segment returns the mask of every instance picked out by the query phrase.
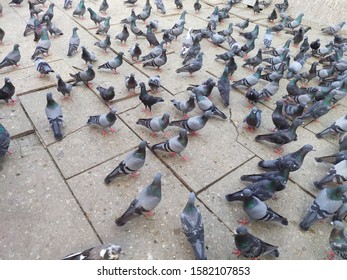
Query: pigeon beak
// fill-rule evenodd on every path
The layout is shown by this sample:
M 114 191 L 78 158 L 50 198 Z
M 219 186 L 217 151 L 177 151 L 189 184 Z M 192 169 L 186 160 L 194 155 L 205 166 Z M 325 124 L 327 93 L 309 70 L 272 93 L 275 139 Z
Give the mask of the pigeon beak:
M 314 149 L 313 147 L 312 151 L 316 151 L 315 147 Z

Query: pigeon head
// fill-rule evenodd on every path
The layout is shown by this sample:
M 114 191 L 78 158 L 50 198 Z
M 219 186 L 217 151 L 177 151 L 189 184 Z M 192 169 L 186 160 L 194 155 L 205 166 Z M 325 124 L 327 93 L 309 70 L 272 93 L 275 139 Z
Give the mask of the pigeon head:
M 154 178 L 153 181 L 152 185 L 156 186 L 157 187 L 161 185 L 161 179 L 162 175 L 161 173 L 157 173 Z
M 123 56 L 124 55 L 124 51 L 123 53 L 122 51 L 118 53 L 119 56 Z
M 252 195 L 252 191 L 250 189 L 246 188 L 242 191 L 242 196 L 245 197 L 251 197 Z
M 302 150 L 306 152 L 315 151 L 314 147 L 310 144 L 305 144 L 302 148 Z
M 185 129 L 181 128 L 179 131 L 179 136 L 182 138 L 187 136 L 188 131 Z
M 58 80 L 62 78 L 61 77 L 59 74 L 56 74 L 56 77 Z
M 237 228 L 236 233 L 239 235 L 243 236 L 247 234 L 248 232 L 247 228 L 243 226 L 241 226 Z
M 340 221 L 337 220 L 333 222 L 332 223 L 335 229 L 340 230 L 344 230 L 344 224 Z
M 6 77 L 4 78 L 5 84 L 7 82 L 11 82 L 10 79 L 11 78 Z
M 79 28 L 75 27 L 73 28 L 73 32 L 76 32 L 78 29 Z
M 139 149 L 145 149 L 147 144 L 147 142 L 146 141 L 142 141 L 139 146 Z
M 114 114 L 118 113 L 116 112 L 118 111 L 114 108 L 111 108 L 110 112 Z
M 194 192 L 190 192 L 188 198 L 188 203 L 190 204 L 194 204 L 196 197 L 195 193 Z
M 88 67 L 87 65 L 88 69 L 92 69 L 93 67 L 93 65 L 89 63 L 88 62 Z
M 142 82 L 140 82 L 139 85 L 141 88 L 145 88 L 145 84 Z
M 205 112 L 204 111 L 204 116 L 208 118 L 210 118 L 213 114 L 214 113 L 210 110 L 209 110 Z
M 170 118 L 170 114 L 166 112 L 163 114 L 163 119 L 169 119 Z
M 101 250 L 100 255 L 102 257 L 106 260 L 118 260 L 120 254 L 124 254 L 121 247 L 113 244 L 111 246 L 104 250 Z

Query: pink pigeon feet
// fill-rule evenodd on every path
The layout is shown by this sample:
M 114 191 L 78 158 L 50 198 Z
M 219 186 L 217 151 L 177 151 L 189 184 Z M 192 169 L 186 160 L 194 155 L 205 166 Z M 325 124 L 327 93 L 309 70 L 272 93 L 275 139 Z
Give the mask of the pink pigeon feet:
M 232 254 L 236 255 L 238 258 L 241 254 L 241 251 L 237 249 L 236 248 L 233 252 L 232 250 Z
M 200 134 L 196 131 L 192 131 L 191 134 L 193 136 L 198 136 Z
M 335 255 L 333 251 L 331 250 L 330 249 L 327 253 L 327 259 L 330 260 L 334 260 L 335 259 Z
M 274 148 L 274 152 L 277 154 L 282 155 L 284 151 L 284 148 L 283 147 L 279 147 L 275 149 Z
M 174 152 L 170 152 L 169 155 L 173 157 L 174 157 L 178 154 Z
M 143 111 L 141 112 L 145 112 L 147 114 L 145 115 L 151 116 L 154 114 L 148 109 L 146 108 L 141 110 Z
M 138 178 L 140 175 L 140 171 L 136 171 L 135 173 L 130 174 L 130 176 L 134 178 Z
M 156 132 L 151 131 L 150 134 L 152 137 L 157 138 L 158 136 Z
M 87 82 L 86 85 L 89 89 L 93 88 L 93 84 L 89 82 Z
M 243 224 L 241 225 L 245 225 L 249 224 L 250 220 L 249 222 L 249 219 L 243 218 L 239 220 L 238 219 L 238 223 Z
M 114 74 L 118 74 L 117 70 L 116 69 L 112 69 L 112 73 Z
M 188 114 L 184 114 L 183 117 L 183 119 L 187 120 L 188 118 L 189 120 L 189 115 Z
M 249 132 L 252 133 L 256 132 L 255 131 L 255 128 L 251 126 L 247 125 L 245 129 Z
M 5 104 L 8 106 L 14 106 L 17 101 L 15 100 L 11 100 L 11 101 Z
M 190 159 L 188 155 L 184 155 L 180 157 L 182 158 L 181 159 L 184 161 L 189 161 Z
M 144 216 L 147 220 L 148 219 L 154 218 L 153 217 L 155 213 L 153 210 L 148 211 L 150 212 L 144 213 Z

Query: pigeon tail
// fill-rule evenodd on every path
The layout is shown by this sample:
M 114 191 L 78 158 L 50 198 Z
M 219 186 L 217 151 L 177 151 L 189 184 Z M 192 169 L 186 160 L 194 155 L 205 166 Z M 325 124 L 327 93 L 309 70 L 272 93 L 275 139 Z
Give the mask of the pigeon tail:
M 243 201 L 244 197 L 242 195 L 242 191 L 238 191 L 230 194 L 228 194 L 225 196 L 226 200 L 230 202 L 235 201 Z
M 61 119 L 57 118 L 50 121 L 50 122 L 54 135 L 55 139 L 57 140 L 61 140 L 63 136 L 62 131 L 61 123 Z

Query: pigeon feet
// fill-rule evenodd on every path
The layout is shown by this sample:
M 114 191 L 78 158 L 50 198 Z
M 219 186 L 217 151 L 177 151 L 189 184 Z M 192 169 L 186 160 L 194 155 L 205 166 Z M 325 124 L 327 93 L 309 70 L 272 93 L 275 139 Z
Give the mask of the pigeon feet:
M 140 171 L 136 171 L 135 173 L 130 174 L 130 176 L 134 178 L 138 178 L 140 175 Z
M 331 250 L 330 249 L 327 253 L 327 259 L 330 260 L 334 260 L 335 259 L 335 255 L 333 251 Z
M 174 152 L 170 152 L 169 155 L 173 157 L 175 157 L 177 154 Z
M 236 248 L 233 252 L 232 250 L 232 254 L 236 255 L 238 258 L 241 254 L 241 251 L 237 249 Z
M 254 127 L 247 125 L 245 128 L 248 132 L 253 133 L 254 133 L 255 129 Z
M 191 132 L 192 136 L 198 136 L 200 134 L 196 131 L 193 131 Z
M 148 211 L 150 212 L 144 213 L 144 217 L 147 219 L 152 219 L 155 213 L 153 210 Z
M 158 136 L 156 132 L 151 131 L 150 134 L 152 137 L 157 138 Z
M 277 147 L 279 148 L 275 148 L 274 151 L 276 154 L 282 155 L 284 151 L 284 148 L 282 147 Z
M 183 117 L 183 119 L 187 120 L 188 118 L 189 120 L 189 115 L 188 114 L 184 114 Z
M 181 159 L 184 161 L 189 161 L 190 159 L 188 155 L 184 155 L 180 157 L 182 158 Z
M 249 224 L 250 220 L 249 222 L 249 219 L 245 218 L 241 218 L 243 219 L 238 220 L 238 224 L 239 222 L 240 224 L 245 225 Z
M 8 106 L 14 106 L 16 101 L 17 100 L 12 100 L 9 102 L 5 104 Z

